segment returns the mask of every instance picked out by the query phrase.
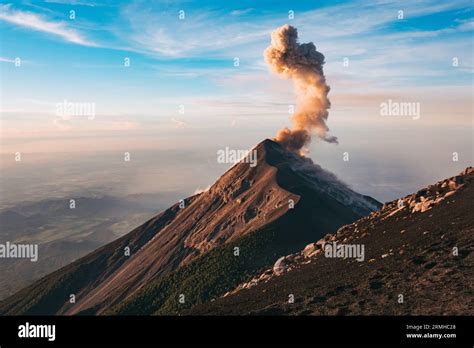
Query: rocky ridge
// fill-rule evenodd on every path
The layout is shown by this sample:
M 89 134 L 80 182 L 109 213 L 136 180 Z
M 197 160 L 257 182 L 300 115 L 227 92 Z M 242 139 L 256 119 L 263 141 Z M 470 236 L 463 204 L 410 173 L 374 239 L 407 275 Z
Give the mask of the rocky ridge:
M 235 294 L 244 289 L 248 289 L 271 280 L 293 270 L 303 265 L 315 262 L 324 252 L 325 243 L 331 242 L 342 244 L 351 242 L 366 237 L 369 233 L 369 229 L 374 227 L 379 221 L 383 221 L 402 212 L 413 214 L 425 213 L 435 206 L 451 197 L 451 200 L 455 198 L 455 194 L 464 189 L 466 184 L 465 177 L 474 173 L 474 167 L 468 167 L 458 175 L 440 181 L 405 197 L 389 202 L 385 203 L 379 211 L 375 211 L 351 224 L 346 225 L 337 230 L 335 234 L 327 234 L 317 242 L 308 244 L 304 249 L 299 252 L 280 257 L 275 263 L 273 267 L 266 270 L 259 275 L 254 277 L 249 281 L 241 284 L 233 290 L 226 293 L 223 297 Z M 403 249 L 396 251 L 392 249 L 380 255 L 381 259 L 391 256 L 396 252 L 401 255 L 404 253 Z M 360 224 L 367 225 L 369 222 L 369 228 L 359 229 Z M 366 261 L 370 263 L 377 261 L 372 258 Z M 407 219 L 406 215 L 401 219 Z M 402 230 L 401 235 L 406 231 Z M 424 234 L 429 233 L 426 230 Z

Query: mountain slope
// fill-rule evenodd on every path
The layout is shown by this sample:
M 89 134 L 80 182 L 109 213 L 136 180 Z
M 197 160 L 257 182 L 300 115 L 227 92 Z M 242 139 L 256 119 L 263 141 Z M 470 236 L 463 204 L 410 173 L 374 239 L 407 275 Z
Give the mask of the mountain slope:
M 155 215 L 159 206 L 166 208 L 169 204 L 163 205 L 160 195 L 154 194 L 150 195 L 144 195 L 125 197 L 99 196 L 75 196 L 75 208 L 71 210 L 69 198 L 57 198 L 17 203 L 4 210 L 0 211 L 0 243 L 33 243 L 38 245 L 40 256 L 37 262 L 32 262 L 28 259 L 15 258 L 3 259 L 0 263 L 0 300 L 5 298 L 45 276 L 129 232 L 133 228 Z M 146 205 L 147 201 L 151 198 L 155 199 L 153 207 Z
M 460 175 L 444 180 L 401 199 L 384 205 L 383 209 L 338 230 L 336 234 L 327 236 L 316 244 L 308 245 L 302 252 L 292 255 L 288 268 L 278 275 L 271 269 L 240 287 L 227 296 L 196 306 L 183 314 L 201 315 L 371 315 L 474 315 L 473 293 L 474 259 L 474 216 L 471 211 L 474 198 L 474 168 L 468 168 Z M 334 241 L 341 244 L 361 244 L 365 246 L 365 260 L 361 263 L 352 258 L 330 258 L 325 256 L 324 244 Z M 294 303 L 290 303 L 289 295 L 294 295 Z
M 270 140 L 266 140 L 256 146 L 258 164 L 254 168 L 244 162 L 239 162 L 230 169 L 207 191 L 184 200 L 184 207 L 177 204 L 120 239 L 106 246 L 41 280 L 0 303 L 0 312 L 7 314 L 55 314 L 102 313 L 139 294 L 150 286 L 160 282 L 176 270 L 185 267 L 198 257 L 229 243 L 235 243 L 242 237 L 259 230 L 280 231 L 274 241 L 278 241 L 277 245 L 269 243 L 269 254 L 255 255 L 254 270 L 267 265 L 275 251 L 293 252 L 309 241 L 365 215 L 378 208 L 380 204 L 374 199 L 355 193 L 333 175 L 314 164 L 308 159 L 297 156 L 285 150 L 278 144 Z M 242 269 L 233 281 L 240 280 L 249 270 Z M 77 302 L 73 305 L 67 302 L 71 293 L 76 295 Z M 125 256 L 123 250 L 127 246 L 131 248 L 131 256 Z

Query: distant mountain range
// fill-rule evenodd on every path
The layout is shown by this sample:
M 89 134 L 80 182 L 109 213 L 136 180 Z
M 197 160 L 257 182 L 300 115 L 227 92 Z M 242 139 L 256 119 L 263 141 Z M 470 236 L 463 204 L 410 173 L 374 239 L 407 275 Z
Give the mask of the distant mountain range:
M 50 199 L 33 202 L 23 202 L 0 211 L 0 243 L 31 243 L 38 244 L 40 256 L 38 262 L 33 263 L 24 259 L 2 259 L 0 266 L 0 299 L 10 295 L 43 276 L 114 240 L 128 232 L 134 227 L 142 223 L 172 202 L 180 198 L 176 193 L 148 193 L 118 197 L 106 196 L 76 197 L 57 199 Z M 74 199 L 75 209 L 70 209 L 70 199 Z
M 449 247 L 458 240 L 463 259 L 468 260 L 465 250 L 469 237 L 467 230 L 449 232 L 445 216 L 453 206 L 458 208 L 457 215 L 467 229 L 472 228 L 472 217 L 466 213 L 472 169 L 454 179 L 454 183 L 436 185 L 403 200 L 383 205 L 373 198 L 356 193 L 332 174 L 305 158 L 288 151 L 275 141 L 265 140 L 252 149 L 257 152 L 257 166 L 252 166 L 244 161 L 237 163 L 223 175 L 207 190 L 177 203 L 129 233 L 35 282 L 0 303 L 0 313 L 8 315 L 29 314 L 110 314 L 115 315 L 138 314 L 142 315 L 199 314 L 349 314 L 358 312 L 353 304 L 366 290 L 359 312 L 383 313 L 384 305 L 376 307 L 374 294 L 395 278 L 414 283 L 412 278 L 398 278 L 396 271 L 402 275 L 413 266 L 415 270 L 437 268 L 426 265 L 431 256 L 449 260 Z M 322 257 L 322 246 L 329 241 L 343 243 L 364 243 L 366 254 L 363 261 Z M 426 234 L 418 235 L 424 223 L 446 229 L 442 241 L 425 241 L 438 233 L 432 229 Z M 464 274 L 456 258 L 451 258 L 450 270 Z M 387 304 L 398 295 L 394 292 L 383 292 Z M 404 292 L 409 300 L 413 289 Z M 399 286 L 411 289 L 410 282 Z M 422 262 L 411 261 L 417 256 Z M 76 300 L 71 303 L 71 294 Z

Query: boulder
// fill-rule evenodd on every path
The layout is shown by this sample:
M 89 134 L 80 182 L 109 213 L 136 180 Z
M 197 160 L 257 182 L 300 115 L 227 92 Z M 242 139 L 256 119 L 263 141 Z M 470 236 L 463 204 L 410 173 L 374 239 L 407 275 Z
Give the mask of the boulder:
M 423 202 L 421 208 L 421 212 L 424 212 L 430 209 L 431 209 L 431 205 L 435 202 L 432 200 L 428 200 L 428 199 L 424 201 Z
M 258 285 L 258 279 L 252 279 L 248 284 L 250 285 L 248 286 L 249 288 L 254 286 Z
M 412 214 L 413 213 L 420 211 L 421 211 L 422 207 L 422 204 L 424 203 L 420 202 L 418 203 L 416 203 L 412 210 Z
M 315 251 L 317 250 L 316 244 L 315 243 L 311 243 L 307 245 L 306 246 L 303 250 L 303 256 L 306 258 Z
M 273 267 L 273 273 L 278 276 L 279 275 L 281 275 L 288 267 L 288 265 L 285 256 L 281 257 L 280 257 L 275 263 Z
M 450 180 L 448 183 L 449 189 L 452 190 L 453 190 L 457 189 L 458 185 L 458 183 L 454 180 Z
M 451 196 L 455 194 L 457 192 L 455 191 L 449 191 L 451 192 L 447 192 L 444 196 L 444 198 L 450 197 Z
M 325 246 L 326 242 L 324 239 L 321 239 L 317 241 L 315 245 L 316 245 L 316 247 L 320 249 L 324 249 L 324 244 Z
M 308 258 L 311 258 L 322 252 L 321 249 L 318 249 L 312 252 L 312 253 L 308 255 Z

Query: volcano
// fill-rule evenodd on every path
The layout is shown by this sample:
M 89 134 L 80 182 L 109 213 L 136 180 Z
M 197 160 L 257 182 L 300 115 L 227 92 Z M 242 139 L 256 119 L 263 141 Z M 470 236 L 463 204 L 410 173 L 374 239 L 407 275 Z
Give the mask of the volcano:
M 403 198 L 384 204 L 382 209 L 341 228 L 334 234 L 330 234 L 315 243 L 308 244 L 305 248 L 284 258 L 287 263 L 282 271 L 265 270 L 214 301 L 200 304 L 182 314 L 187 315 L 395 315 L 472 316 L 474 312 L 472 301 L 474 261 L 474 216 L 471 211 L 474 197 L 474 168 L 468 167 L 458 175 L 439 181 Z M 327 254 L 324 245 L 365 245 L 365 262 L 352 258 L 335 258 Z M 292 301 L 287 300 L 292 294 Z
M 373 198 L 356 193 L 334 175 L 315 164 L 311 160 L 284 149 L 280 144 L 271 140 L 265 140 L 252 149 L 257 152 L 257 166 L 250 165 L 244 161 L 237 162 L 206 191 L 184 199 L 119 239 L 37 281 L 0 303 L 0 313 L 8 315 L 27 314 L 41 315 L 108 314 L 172 314 L 177 312 L 177 297 L 188 294 L 185 303 L 187 307 L 221 295 L 273 263 L 276 257 L 299 250 L 305 245 L 380 208 L 381 204 Z

